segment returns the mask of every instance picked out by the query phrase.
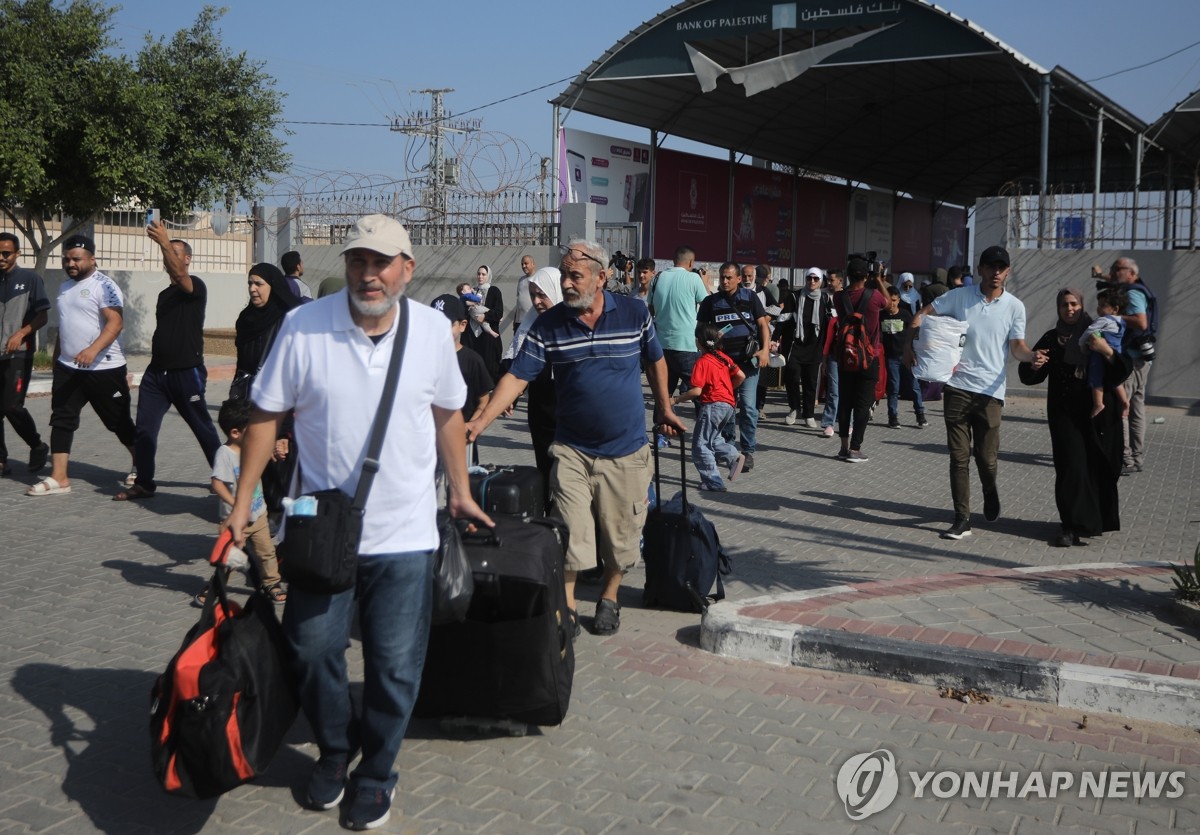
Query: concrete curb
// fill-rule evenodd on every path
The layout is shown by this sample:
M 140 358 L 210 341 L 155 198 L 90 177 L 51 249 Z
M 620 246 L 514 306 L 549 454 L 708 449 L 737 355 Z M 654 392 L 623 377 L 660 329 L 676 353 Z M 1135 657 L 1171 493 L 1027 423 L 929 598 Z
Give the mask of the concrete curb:
M 1196 723 L 1196 705 L 1200 699 L 1200 681 L 1174 676 L 1129 671 L 1091 664 L 1051 660 L 867 634 L 854 630 L 824 628 L 747 615 L 743 611 L 846 595 L 861 590 L 853 585 L 715 603 L 702 618 L 700 645 L 704 650 L 726 657 L 886 678 L 916 684 L 979 690 L 986 693 L 1054 704 L 1065 708 L 1113 713 L 1133 718 L 1190 726 Z M 1029 568 L 981 572 L 989 578 L 1089 569 L 1117 570 L 1171 565 L 1165 562 L 1139 562 Z M 898 594 L 920 594 L 911 579 L 895 583 Z M 862 584 L 875 593 L 885 583 Z

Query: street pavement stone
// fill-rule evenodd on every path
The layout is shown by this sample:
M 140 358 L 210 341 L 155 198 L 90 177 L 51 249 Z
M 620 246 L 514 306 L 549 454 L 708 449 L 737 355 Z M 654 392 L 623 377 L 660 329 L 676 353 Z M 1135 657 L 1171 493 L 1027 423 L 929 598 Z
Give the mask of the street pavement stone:
M 698 617 L 640 608 L 641 567 L 622 590 L 623 629 L 614 637 L 581 636 L 571 712 L 563 725 L 519 738 L 456 735 L 428 720 L 414 720 L 397 764 L 401 776 L 390 832 L 886 832 L 1043 831 L 1194 831 L 1200 779 L 1200 735 L 1196 729 L 1073 711 L 1008 698 L 968 705 L 940 698 L 931 687 L 718 657 L 700 650 Z M 160 495 L 140 505 L 110 502 L 128 468 L 127 454 L 88 412 L 72 455 L 73 494 L 34 500 L 20 494 L 34 479 L 21 472 L 0 484 L 5 543 L 0 587 L 0 832 L 340 832 L 336 814 L 304 811 L 297 804 L 316 750 L 301 720 L 265 776 L 212 802 L 168 797 L 155 786 L 148 762 L 148 691 L 197 615 L 189 599 L 204 583 L 218 509 L 207 489 L 208 471 L 193 438 L 176 415 L 165 418 L 159 454 Z M 699 494 L 689 465 L 690 494 L 716 525 L 735 565 L 725 587 L 732 602 L 770 594 L 866 583 L 892 584 L 989 569 L 1050 568 L 1065 564 L 1179 560 L 1194 549 L 1197 532 L 1194 488 L 1200 420 L 1177 409 L 1149 408 L 1167 423 L 1150 425 L 1147 472 L 1122 480 L 1123 531 L 1066 551 L 1047 546 L 1055 528 L 1048 440 L 1041 400 L 1014 397 L 1006 404 L 1000 482 L 1006 516 L 992 525 L 976 519 L 975 537 L 951 544 L 936 536 L 950 522 L 946 460 L 940 431 L 868 429 L 869 464 L 853 468 L 833 459 L 835 444 L 783 423 L 779 392 L 772 392 L 754 469 L 724 494 Z M 1190 643 L 1156 643 L 1162 626 L 1134 587 L 1120 587 L 1122 606 L 1096 614 L 1082 592 L 1118 581 L 1060 578 L 1058 586 L 1014 586 L 987 600 L 973 600 L 970 588 L 945 589 L 941 603 L 894 594 L 876 596 L 898 623 L 949 630 L 982 618 L 1070 635 L 1065 625 L 1121 618 L 1124 638 L 1156 651 L 1164 664 L 1188 664 Z M 980 800 L 914 798 L 905 773 L 951 765 L 958 769 L 1181 769 L 1187 773 L 1185 798 L 1091 800 L 1074 797 Z M 893 750 L 901 772 L 901 792 L 892 806 L 858 823 L 850 820 L 834 787 L 838 770 L 849 757 L 878 748 Z M 495 463 L 528 462 L 521 410 L 483 438 L 480 454 Z M 228 385 L 220 372 L 211 375 L 209 403 L 214 412 Z M 664 494 L 678 490 L 678 457 L 664 471 Z M 49 398 L 30 397 L 29 406 L 44 427 Z M 1147 594 L 1161 592 L 1161 574 L 1136 578 Z M 361 675 L 361 661 L 350 652 L 352 675 Z M 1120 657 L 1120 647 L 1092 649 Z

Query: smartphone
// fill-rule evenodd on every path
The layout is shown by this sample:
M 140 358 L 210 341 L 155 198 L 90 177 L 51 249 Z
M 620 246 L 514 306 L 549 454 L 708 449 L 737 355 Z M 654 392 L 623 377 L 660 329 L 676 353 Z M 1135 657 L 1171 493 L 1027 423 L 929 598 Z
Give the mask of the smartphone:
M 146 226 L 148 227 L 152 225 L 156 220 L 160 220 L 160 216 L 157 209 L 149 208 L 146 211 Z

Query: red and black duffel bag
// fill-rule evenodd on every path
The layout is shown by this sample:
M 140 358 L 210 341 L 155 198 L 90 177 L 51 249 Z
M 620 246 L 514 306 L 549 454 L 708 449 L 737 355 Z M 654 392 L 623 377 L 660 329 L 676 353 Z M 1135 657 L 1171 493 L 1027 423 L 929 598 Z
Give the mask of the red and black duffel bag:
M 298 708 L 284 637 L 271 601 L 258 590 L 241 606 L 229 600 L 226 585 L 226 558 L 232 542 L 227 531 L 223 533 L 210 561 L 217 565 L 200 621 L 188 632 L 183 644 L 153 687 L 150 726 L 153 764 L 158 781 L 168 793 L 197 798 L 214 797 L 248 781 L 266 769 L 295 718 Z

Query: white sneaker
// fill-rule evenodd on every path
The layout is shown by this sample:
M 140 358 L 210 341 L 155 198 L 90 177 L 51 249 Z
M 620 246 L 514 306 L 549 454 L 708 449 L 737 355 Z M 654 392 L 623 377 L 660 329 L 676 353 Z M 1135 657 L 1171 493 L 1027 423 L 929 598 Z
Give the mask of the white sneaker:
M 805 419 L 804 425 L 808 428 L 817 428 L 818 424 L 815 419 L 810 417 L 810 418 Z
M 785 418 L 785 425 L 795 425 L 797 418 L 797 410 L 793 410 L 789 411 Z

